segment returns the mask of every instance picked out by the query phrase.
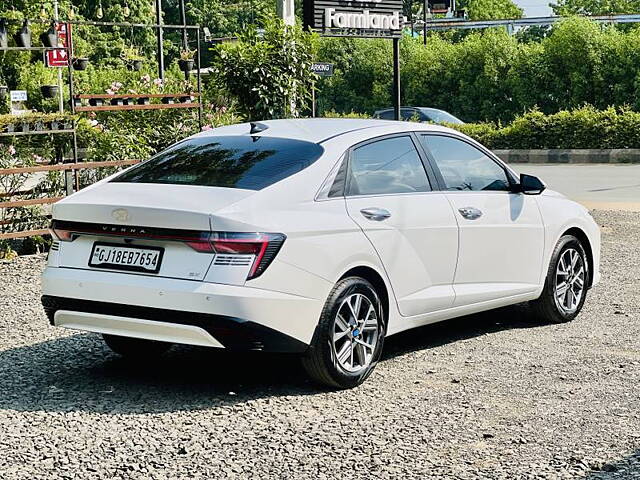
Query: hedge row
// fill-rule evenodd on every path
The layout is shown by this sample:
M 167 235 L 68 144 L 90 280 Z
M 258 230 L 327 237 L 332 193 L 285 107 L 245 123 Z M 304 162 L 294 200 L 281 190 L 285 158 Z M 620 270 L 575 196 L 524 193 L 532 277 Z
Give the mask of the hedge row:
M 604 110 L 598 110 L 592 107 L 585 107 L 570 111 L 561 111 L 555 114 L 546 115 L 539 111 L 532 111 L 516 118 L 513 122 L 503 125 L 492 123 L 471 123 L 450 126 L 466 134 L 492 149 L 579 149 L 640 148 L 640 113 L 624 108 L 608 108 Z

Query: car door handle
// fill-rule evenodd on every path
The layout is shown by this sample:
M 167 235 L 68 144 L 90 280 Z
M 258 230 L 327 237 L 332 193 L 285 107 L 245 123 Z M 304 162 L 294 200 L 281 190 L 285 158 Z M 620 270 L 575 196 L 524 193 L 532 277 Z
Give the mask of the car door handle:
M 458 209 L 458 210 L 462 217 L 469 220 L 474 220 L 480 218 L 482 215 L 482 211 L 474 207 L 463 207 Z
M 377 221 L 381 221 L 385 220 L 391 216 L 391 213 L 385 209 L 373 207 L 362 209 L 360 211 L 363 216 L 367 219 Z

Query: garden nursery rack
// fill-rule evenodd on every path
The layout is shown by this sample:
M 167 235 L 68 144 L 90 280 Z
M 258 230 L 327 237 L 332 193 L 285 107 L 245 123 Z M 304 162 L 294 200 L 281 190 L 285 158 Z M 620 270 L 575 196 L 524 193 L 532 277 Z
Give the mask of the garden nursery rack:
M 67 69 L 69 105 L 70 113 L 176 109 L 196 108 L 198 112 L 198 126 L 202 129 L 202 89 L 200 69 L 201 55 L 200 25 L 145 24 L 121 22 L 71 21 L 60 22 L 49 19 L 35 19 L 33 20 L 4 20 L 9 24 L 21 23 L 26 26 L 30 23 L 62 24 L 66 26 L 66 40 L 62 46 L 0 46 L 0 52 L 15 51 L 41 51 L 45 56 L 47 51 L 65 50 L 67 61 L 63 68 Z M 194 60 L 197 86 L 197 92 L 146 94 L 95 94 L 74 92 L 73 74 L 74 70 L 74 54 L 72 29 L 73 25 L 82 25 L 100 27 L 113 27 L 155 29 L 160 43 L 162 39 L 162 31 L 166 29 L 183 31 L 183 40 L 186 44 L 188 31 L 196 31 L 196 51 Z M 46 164 L 0 169 L 0 176 L 33 174 L 55 171 L 65 171 L 66 196 L 80 189 L 78 170 L 108 167 L 120 167 L 136 164 L 139 160 L 126 160 L 83 162 L 79 161 L 75 123 L 67 123 L 62 126 L 36 125 L 16 121 L 19 125 L 17 130 L 13 128 L 0 132 L 0 138 L 10 136 L 67 134 L 72 136 L 72 156 L 68 162 L 63 158 L 61 163 L 50 162 Z M 0 209 L 6 209 L 51 204 L 61 200 L 65 196 L 49 196 L 30 199 L 1 201 L 8 196 L 0 192 Z M 48 233 L 47 229 L 34 229 L 5 232 L 0 229 L 0 240 L 23 238 Z M 164 62 L 161 49 L 158 53 L 159 77 L 163 77 Z M 15 192 L 16 197 L 23 192 Z M 188 69 L 184 75 L 190 75 Z M 58 95 L 64 95 L 61 90 Z

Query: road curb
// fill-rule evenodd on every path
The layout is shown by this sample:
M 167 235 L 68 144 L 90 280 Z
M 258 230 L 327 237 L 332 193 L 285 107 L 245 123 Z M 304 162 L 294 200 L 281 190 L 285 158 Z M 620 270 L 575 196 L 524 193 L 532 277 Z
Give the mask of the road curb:
M 564 164 L 610 164 L 633 163 L 640 163 L 640 149 L 510 149 L 506 150 L 494 150 L 493 152 L 504 161 L 508 163 Z

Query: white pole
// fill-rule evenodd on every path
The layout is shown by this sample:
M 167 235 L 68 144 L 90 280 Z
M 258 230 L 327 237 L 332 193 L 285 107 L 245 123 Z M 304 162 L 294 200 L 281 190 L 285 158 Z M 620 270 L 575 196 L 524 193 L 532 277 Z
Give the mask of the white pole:
M 295 25 L 295 13 L 294 0 L 276 0 L 276 8 L 278 17 L 284 20 L 285 25 Z

